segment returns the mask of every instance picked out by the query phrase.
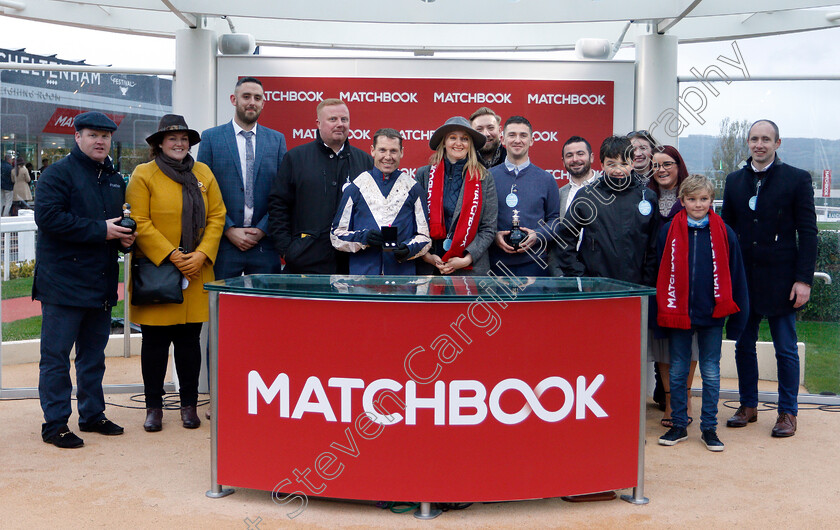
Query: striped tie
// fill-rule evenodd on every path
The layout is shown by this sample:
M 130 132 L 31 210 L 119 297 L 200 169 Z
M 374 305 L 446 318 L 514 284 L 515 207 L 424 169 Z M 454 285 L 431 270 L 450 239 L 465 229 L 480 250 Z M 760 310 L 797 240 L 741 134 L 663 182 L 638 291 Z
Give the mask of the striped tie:
M 254 150 L 253 141 L 254 131 L 243 131 L 239 132 L 245 139 L 246 168 L 245 173 L 245 206 L 252 209 L 254 205 Z

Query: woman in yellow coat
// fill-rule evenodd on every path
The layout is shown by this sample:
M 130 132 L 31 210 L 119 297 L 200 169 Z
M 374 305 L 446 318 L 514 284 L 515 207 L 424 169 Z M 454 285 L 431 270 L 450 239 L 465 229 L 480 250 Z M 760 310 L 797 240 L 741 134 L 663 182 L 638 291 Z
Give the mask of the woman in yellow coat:
M 127 187 L 126 198 L 132 209 L 132 216 L 137 223 L 136 256 L 145 256 L 158 266 L 166 260 L 172 261 L 185 277 L 184 300 L 182 304 L 171 304 L 131 306 L 131 321 L 140 324 L 142 333 L 141 362 L 147 412 L 144 429 L 152 433 L 162 429 L 163 388 L 170 344 L 174 344 L 174 357 L 180 385 L 181 420 L 185 428 L 196 428 L 201 424 L 196 412 L 198 382 L 201 359 L 199 336 L 202 325 L 209 317 L 209 295 L 202 285 L 214 280 L 213 265 L 223 230 L 226 211 L 218 185 L 209 167 L 192 159 L 189 148 L 201 141 L 198 132 L 189 128 L 181 115 L 166 115 L 161 118 L 158 131 L 147 138 L 154 160 L 136 167 Z

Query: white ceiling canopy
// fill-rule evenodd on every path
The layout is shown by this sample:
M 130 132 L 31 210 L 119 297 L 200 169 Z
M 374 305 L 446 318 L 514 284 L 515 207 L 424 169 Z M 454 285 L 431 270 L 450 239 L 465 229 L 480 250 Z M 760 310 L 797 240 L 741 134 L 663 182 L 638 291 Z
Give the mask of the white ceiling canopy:
M 646 33 L 649 29 L 676 35 L 681 42 L 700 42 L 822 29 L 837 26 L 840 18 L 840 3 L 809 0 L 766 0 L 760 1 L 700 0 L 329 0 L 236 2 L 224 0 L 0 0 L 0 11 L 7 16 L 93 29 L 172 38 L 175 32 L 186 27 L 207 27 L 221 34 L 230 32 L 227 16 L 238 32 L 252 34 L 260 45 L 314 48 L 420 51 L 531 51 L 572 49 L 579 38 L 600 38 L 615 41 L 629 21 L 635 22 L 625 36 L 631 43 L 639 32 Z

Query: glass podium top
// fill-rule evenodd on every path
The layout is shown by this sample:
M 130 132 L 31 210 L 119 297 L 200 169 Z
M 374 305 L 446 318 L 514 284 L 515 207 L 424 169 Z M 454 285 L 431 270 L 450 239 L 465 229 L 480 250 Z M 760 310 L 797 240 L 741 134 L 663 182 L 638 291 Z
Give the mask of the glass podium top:
M 282 274 L 278 275 L 250 275 L 215 281 L 205 284 L 206 289 L 217 292 L 308 299 L 331 299 L 381 301 L 471 301 L 480 297 L 484 300 L 525 301 L 540 301 L 631 297 L 655 295 L 655 288 L 604 278 L 475 276 L 385 276 L 323 275 L 301 275 Z

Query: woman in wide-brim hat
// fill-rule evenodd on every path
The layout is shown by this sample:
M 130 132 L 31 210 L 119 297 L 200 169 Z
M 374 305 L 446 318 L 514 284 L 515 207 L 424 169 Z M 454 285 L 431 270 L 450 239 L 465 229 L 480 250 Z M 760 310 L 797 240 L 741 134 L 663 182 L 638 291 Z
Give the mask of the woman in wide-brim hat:
M 471 127 L 467 119 L 457 116 L 449 119 L 435 131 L 428 143 L 434 152 L 430 158 L 430 165 L 419 168 L 416 174 L 416 179 L 427 193 L 429 224 L 432 246 L 427 254 L 423 256 L 423 263 L 418 263 L 418 274 L 485 275 L 489 270 L 488 248 L 495 238 L 497 218 L 497 197 L 493 178 L 479 161 L 477 151 L 486 141 L 483 135 Z
M 174 359 L 180 385 L 180 415 L 184 428 L 196 428 L 201 424 L 196 411 L 201 352 L 199 338 L 202 325 L 209 317 L 208 293 L 203 288 L 204 283 L 214 280 L 213 265 L 223 231 L 226 211 L 217 182 L 208 166 L 193 159 L 189 152 L 190 147 L 201 141 L 198 132 L 189 128 L 182 116 L 169 114 L 162 117 L 157 131 L 145 139 L 151 148 L 152 161 L 137 166 L 128 184 L 126 197 L 137 225 L 135 257 L 145 256 L 158 266 L 168 259 L 179 269 L 188 283 L 183 291 L 184 302 L 180 304 L 131 305 L 131 321 L 140 324 L 142 333 L 141 362 L 147 412 L 144 428 L 150 432 L 161 431 L 165 375 L 168 361 L 170 344 L 174 344 Z

